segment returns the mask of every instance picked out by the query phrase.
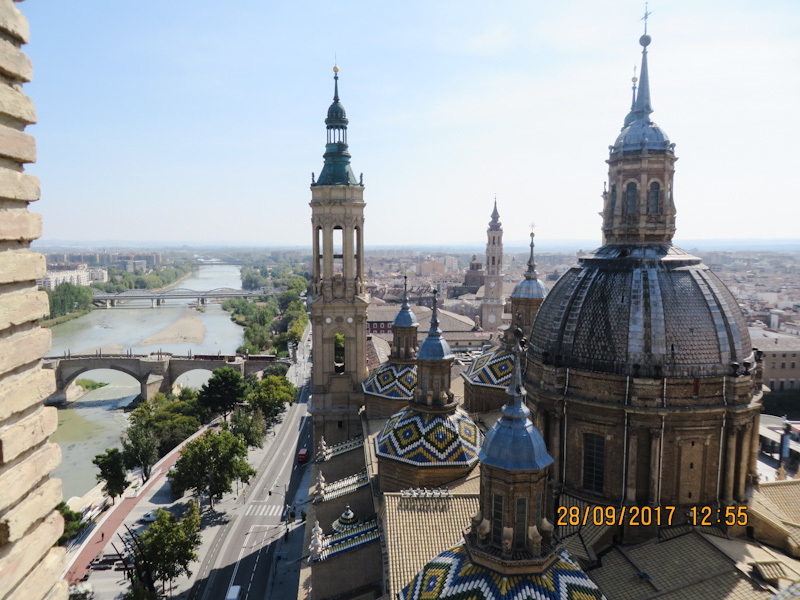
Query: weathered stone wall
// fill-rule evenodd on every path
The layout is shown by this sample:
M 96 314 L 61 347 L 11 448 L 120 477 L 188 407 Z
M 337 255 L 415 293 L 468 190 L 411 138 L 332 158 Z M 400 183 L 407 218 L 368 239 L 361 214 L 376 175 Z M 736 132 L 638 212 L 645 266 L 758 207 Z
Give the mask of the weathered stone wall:
M 61 499 L 61 482 L 48 477 L 60 460 L 60 448 L 47 440 L 57 425 L 56 409 L 43 407 L 43 401 L 55 388 L 53 372 L 43 370 L 41 360 L 51 345 L 50 331 L 38 327 L 37 320 L 49 313 L 47 295 L 37 290 L 35 280 L 45 275 L 45 258 L 31 251 L 30 243 L 41 235 L 41 216 L 28 211 L 28 204 L 39 199 L 40 191 L 38 179 L 23 172 L 25 164 L 36 161 L 35 140 L 24 129 L 37 120 L 33 103 L 23 92 L 23 84 L 31 80 L 32 63 L 20 48 L 29 38 L 28 22 L 11 0 L 0 0 L 0 599 L 48 600 L 65 599 L 67 594 L 66 582 L 58 581 L 64 566 L 64 549 L 52 547 L 63 531 L 63 520 L 54 508 Z

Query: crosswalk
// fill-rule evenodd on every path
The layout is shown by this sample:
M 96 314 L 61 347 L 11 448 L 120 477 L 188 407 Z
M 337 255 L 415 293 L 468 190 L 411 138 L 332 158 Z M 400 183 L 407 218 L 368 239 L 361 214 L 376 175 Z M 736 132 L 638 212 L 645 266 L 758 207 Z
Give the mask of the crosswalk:
M 277 505 L 266 505 L 252 504 L 248 506 L 245 514 L 249 516 L 277 516 L 281 514 L 283 506 Z

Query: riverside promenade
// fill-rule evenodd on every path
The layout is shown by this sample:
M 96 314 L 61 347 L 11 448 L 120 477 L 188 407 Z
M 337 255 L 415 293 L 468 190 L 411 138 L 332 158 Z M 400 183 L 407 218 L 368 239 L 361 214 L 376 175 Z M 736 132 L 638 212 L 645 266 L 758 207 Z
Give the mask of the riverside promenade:
M 179 457 L 182 447 L 189 441 L 195 439 L 204 433 L 218 421 L 218 419 L 211 423 L 203 426 L 194 434 L 177 446 L 155 464 L 152 469 L 150 478 L 142 485 L 135 489 L 129 487 L 124 495 L 124 499 L 119 500 L 102 515 L 78 548 L 70 553 L 67 558 L 67 567 L 62 577 L 72 584 L 80 583 L 89 570 L 88 564 L 98 555 L 102 553 L 107 543 L 111 542 L 118 529 L 146 493 L 162 479 Z

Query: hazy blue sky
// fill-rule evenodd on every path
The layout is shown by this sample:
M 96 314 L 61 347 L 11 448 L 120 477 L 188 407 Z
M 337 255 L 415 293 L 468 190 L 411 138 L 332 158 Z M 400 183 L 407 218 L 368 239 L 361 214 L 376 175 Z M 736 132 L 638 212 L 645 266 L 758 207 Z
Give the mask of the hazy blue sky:
M 42 199 L 32 208 L 44 215 L 44 240 L 164 240 L 276 245 L 310 245 L 310 176 L 321 169 L 325 137 L 324 120 L 332 95 L 334 54 L 339 58 L 341 98 L 350 120 L 349 139 L 355 173 L 364 173 L 368 245 L 482 242 L 495 193 L 508 241 L 526 239 L 528 223 L 535 220 L 539 239 L 599 239 L 601 196 L 609 151 L 630 105 L 630 77 L 640 61 L 643 3 L 635 0 L 506 1 L 309 2 L 172 0 L 102 1 L 33 0 L 18 5 L 30 21 L 34 81 L 25 88 L 37 105 L 39 123 L 29 129 L 37 138 L 39 161 L 27 169 L 42 179 Z M 800 121 L 796 115 L 800 91 L 800 3 L 795 0 L 655 0 L 651 4 L 649 63 L 655 120 L 678 146 L 675 191 L 679 238 L 797 238 L 800 221 Z

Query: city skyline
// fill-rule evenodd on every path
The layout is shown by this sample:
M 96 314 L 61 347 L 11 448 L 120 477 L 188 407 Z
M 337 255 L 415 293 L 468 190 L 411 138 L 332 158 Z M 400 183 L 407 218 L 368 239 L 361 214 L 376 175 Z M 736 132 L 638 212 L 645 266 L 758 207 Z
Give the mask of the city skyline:
M 32 208 L 44 216 L 43 244 L 57 240 L 104 240 L 283 246 L 310 245 L 308 207 L 311 172 L 320 173 L 324 148 L 324 117 L 333 92 L 333 60 L 340 65 L 340 96 L 350 118 L 349 137 L 354 172 L 364 174 L 368 245 L 438 246 L 482 243 L 495 194 L 508 242 L 526 239 L 530 221 L 537 223 L 537 242 L 592 239 L 599 246 L 605 160 L 630 105 L 630 79 L 641 60 L 642 3 L 625 0 L 601 7 L 575 0 L 556 7 L 509 3 L 497 14 L 486 14 L 478 3 L 406 4 L 401 19 L 390 10 L 364 3 L 302 10 L 247 1 L 221 10 L 182 2 L 110 7 L 96 1 L 77 6 L 32 4 L 25 9 L 35 34 L 28 49 L 34 68 L 34 81 L 26 88 L 37 107 L 39 122 L 34 128 L 40 158 L 28 170 L 42 179 L 42 199 Z M 800 94 L 798 20 L 800 9 L 788 1 L 752 8 L 745 1 L 728 3 L 724 12 L 709 2 L 651 3 L 649 54 L 653 117 L 676 144 L 677 244 L 686 239 L 797 239 L 793 226 L 800 213 L 790 194 L 800 183 L 790 152 L 800 127 L 794 120 L 771 116 Z M 405 218 L 411 227 L 395 226 Z

